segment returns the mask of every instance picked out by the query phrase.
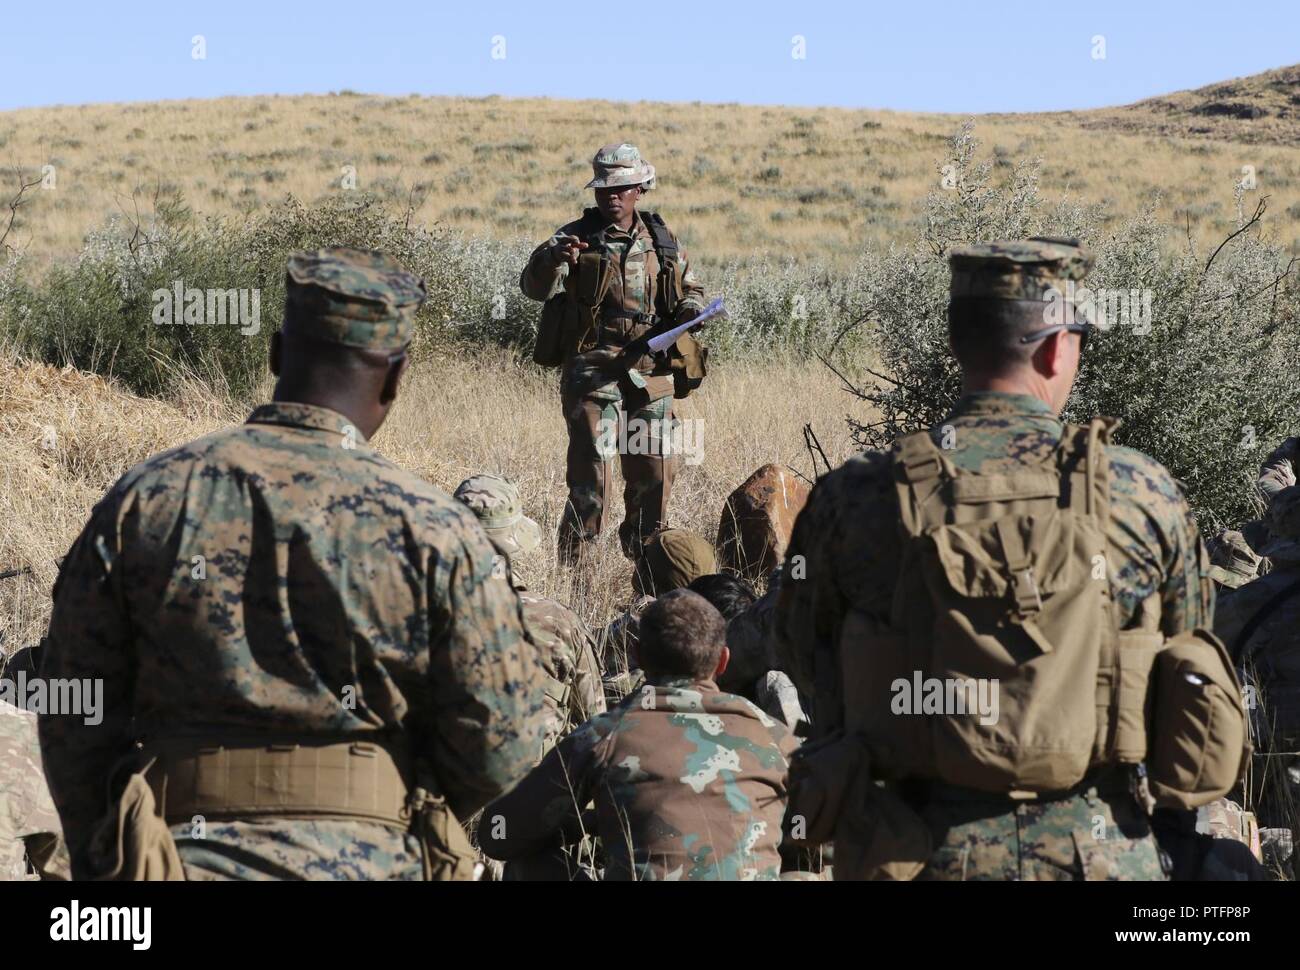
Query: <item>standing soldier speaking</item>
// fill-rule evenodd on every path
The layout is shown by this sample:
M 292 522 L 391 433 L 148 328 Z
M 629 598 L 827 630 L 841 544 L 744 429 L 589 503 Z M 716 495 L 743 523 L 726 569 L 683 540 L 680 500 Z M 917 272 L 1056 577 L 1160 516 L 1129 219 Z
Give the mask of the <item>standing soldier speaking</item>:
M 605 525 L 612 484 L 612 461 L 617 449 L 625 482 L 625 517 L 618 533 L 624 554 L 635 558 L 642 541 L 665 523 L 676 459 L 670 456 L 674 398 L 686 397 L 704 378 L 706 353 L 688 333 L 664 354 L 632 357 L 623 351 L 659 323 L 682 324 L 706 308 L 703 290 L 691 270 L 685 251 L 657 213 L 637 211 L 638 199 L 655 184 L 655 170 L 630 143 L 603 146 L 593 158 L 595 205 L 534 250 L 520 277 L 522 293 L 545 303 L 534 358 L 540 365 L 561 367 L 561 399 L 569 438 L 566 476 L 568 499 L 559 525 L 558 550 L 562 562 L 574 563 L 584 543 L 594 540 Z
M 473 876 L 472 852 L 458 823 L 524 775 L 538 750 L 544 679 L 536 648 L 524 638 L 520 604 L 474 514 L 445 493 L 380 456 L 367 443 L 384 421 L 397 393 L 425 284 L 380 253 L 330 248 L 289 258 L 283 329 L 272 337 L 270 367 L 278 378 L 272 402 L 254 409 L 246 423 L 170 449 L 129 470 L 99 502 L 64 562 L 57 582 L 43 673 L 50 678 L 103 678 L 103 719 L 94 726 L 68 714 L 45 714 L 38 725 L 47 776 L 64 825 L 76 878 L 301 879 L 459 879 Z
M 1164 874 L 1150 816 L 1157 808 L 1186 811 L 1223 795 L 1240 776 L 1247 747 L 1239 687 L 1221 643 L 1200 629 L 1212 623 L 1213 593 L 1198 529 L 1175 479 L 1150 456 L 1108 442 L 1114 422 L 1100 417 L 1081 427 L 1060 421 L 1091 327 L 1082 309 L 1055 299 L 1086 274 L 1090 261 L 1073 241 L 1034 239 L 966 247 L 951 252 L 950 345 L 963 373 L 963 397 L 940 426 L 899 438 L 890 454 L 869 453 L 826 475 L 814 489 L 791 537 L 775 622 L 779 653 L 798 685 L 814 697 L 815 741 L 791 764 L 790 820 L 793 838 L 835 842 L 835 878 L 1016 879 L 1162 879 Z

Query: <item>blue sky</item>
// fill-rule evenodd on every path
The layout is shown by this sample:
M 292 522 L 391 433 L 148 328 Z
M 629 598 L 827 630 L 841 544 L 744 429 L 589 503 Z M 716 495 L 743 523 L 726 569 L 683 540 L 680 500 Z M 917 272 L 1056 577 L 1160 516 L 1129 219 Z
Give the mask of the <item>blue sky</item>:
M 535 96 L 849 106 L 958 112 L 1070 109 L 1116 104 L 1300 61 L 1300 0 L 1254 0 L 1238 5 L 1200 0 L 1084 0 L 1074 3 L 891 0 L 887 2 L 682 2 L 614 3 L 355 0 L 308 3 L 71 1 L 36 6 L 23 15 L 10 0 L 0 43 L 0 107 L 256 94 L 322 92 L 347 88 L 370 93 Z M 207 58 L 192 58 L 193 36 L 203 35 Z M 795 35 L 805 38 L 806 58 L 792 58 Z M 1105 37 L 1105 59 L 1094 58 L 1094 36 Z M 493 58 L 493 37 L 504 37 L 504 58 Z

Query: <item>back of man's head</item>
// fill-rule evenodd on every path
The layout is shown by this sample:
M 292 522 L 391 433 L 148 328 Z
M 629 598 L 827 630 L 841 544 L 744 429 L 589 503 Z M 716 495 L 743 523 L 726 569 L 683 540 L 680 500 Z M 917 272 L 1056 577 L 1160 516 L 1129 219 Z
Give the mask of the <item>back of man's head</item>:
M 1076 300 L 1080 282 L 1091 265 L 1091 257 L 1073 240 L 1039 238 L 987 243 L 955 248 L 949 255 L 951 278 L 949 313 L 949 333 L 952 352 L 968 377 L 1004 377 L 1029 368 L 1040 342 L 1024 342 L 1023 338 L 1048 331 L 1052 326 L 1084 323 L 1090 311 Z
M 414 334 L 414 315 L 426 297 L 425 283 L 379 252 L 337 248 L 292 254 L 287 265 L 284 324 L 272 344 L 272 369 L 279 379 L 274 399 L 328 407 L 350 418 L 367 437 L 377 430 L 396 395 L 396 386 L 405 365 L 407 348 Z
M 686 589 L 678 589 L 666 593 L 647 606 L 640 619 L 638 658 L 650 681 L 676 678 L 712 679 L 719 670 L 726 647 L 726 622 L 716 608 L 701 596 Z
M 757 596 L 751 585 L 739 577 L 722 573 L 713 573 L 696 578 L 686 588 L 705 598 L 729 621 L 740 615 L 756 602 Z

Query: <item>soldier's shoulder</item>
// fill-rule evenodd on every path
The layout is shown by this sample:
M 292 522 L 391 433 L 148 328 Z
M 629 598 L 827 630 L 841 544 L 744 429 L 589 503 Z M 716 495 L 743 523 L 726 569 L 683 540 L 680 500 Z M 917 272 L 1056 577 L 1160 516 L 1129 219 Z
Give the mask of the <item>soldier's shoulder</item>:
M 848 508 L 859 508 L 895 500 L 893 457 L 885 452 L 869 451 L 853 456 L 818 480 L 809 499 L 821 505 Z
M 1182 515 L 1188 507 L 1182 487 L 1169 470 L 1152 457 L 1134 448 L 1112 444 L 1106 446 L 1106 454 L 1110 469 L 1110 482 L 1112 497 L 1132 502 L 1157 515 L 1163 510 L 1176 510 Z

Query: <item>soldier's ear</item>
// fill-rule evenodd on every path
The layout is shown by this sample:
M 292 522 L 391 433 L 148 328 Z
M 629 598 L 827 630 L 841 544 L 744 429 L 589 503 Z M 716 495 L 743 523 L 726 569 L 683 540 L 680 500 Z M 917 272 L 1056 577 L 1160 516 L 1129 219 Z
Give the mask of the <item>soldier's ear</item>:
M 380 395 L 380 403 L 386 406 L 392 403 L 397 395 L 398 386 L 409 362 L 409 358 L 403 353 L 400 358 L 389 365 Z
M 724 642 L 713 677 L 715 681 L 719 677 L 724 674 L 729 664 L 730 656 L 730 651 L 728 646 Z

